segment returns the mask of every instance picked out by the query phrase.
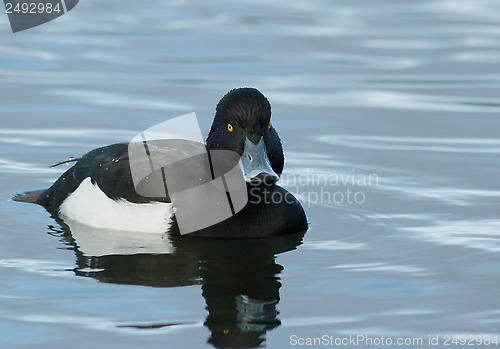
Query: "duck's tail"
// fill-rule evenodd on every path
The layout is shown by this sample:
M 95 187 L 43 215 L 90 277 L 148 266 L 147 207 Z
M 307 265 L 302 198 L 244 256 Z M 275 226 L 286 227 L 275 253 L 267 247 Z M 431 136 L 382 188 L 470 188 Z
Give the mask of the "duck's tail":
M 46 192 L 46 190 L 38 190 L 36 191 L 31 191 L 15 195 L 12 199 L 15 201 L 22 202 L 37 204 L 41 204 L 41 198 Z

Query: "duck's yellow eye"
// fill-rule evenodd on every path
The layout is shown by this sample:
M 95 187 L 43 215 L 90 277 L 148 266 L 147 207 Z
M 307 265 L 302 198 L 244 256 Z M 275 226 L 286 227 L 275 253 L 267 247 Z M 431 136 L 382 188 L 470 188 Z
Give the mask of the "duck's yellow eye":
M 231 132 L 233 131 L 233 126 L 231 124 L 227 124 L 229 125 L 227 126 L 230 133 Z
M 271 123 L 268 124 L 268 129 L 272 128 L 271 127 Z

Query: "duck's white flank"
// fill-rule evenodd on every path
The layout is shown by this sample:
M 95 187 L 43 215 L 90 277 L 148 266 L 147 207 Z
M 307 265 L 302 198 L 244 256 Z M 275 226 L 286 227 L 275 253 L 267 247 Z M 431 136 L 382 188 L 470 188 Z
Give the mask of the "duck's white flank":
M 68 196 L 60 206 L 60 214 L 65 217 L 93 227 L 108 229 L 153 233 L 165 233 L 168 229 L 171 223 L 173 213 L 172 204 L 159 202 L 138 204 L 129 202 L 125 200 L 112 200 L 96 185 L 92 184 L 91 179 L 87 177 L 73 193 Z

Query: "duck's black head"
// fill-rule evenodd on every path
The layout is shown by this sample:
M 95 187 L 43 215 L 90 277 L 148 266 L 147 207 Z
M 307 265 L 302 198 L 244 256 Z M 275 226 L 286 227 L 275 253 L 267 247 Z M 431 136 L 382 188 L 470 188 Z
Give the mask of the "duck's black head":
M 283 170 L 284 161 L 282 145 L 280 139 L 271 123 L 271 106 L 266 97 L 259 90 L 252 88 L 238 88 L 230 91 L 220 100 L 216 108 L 216 114 L 207 141 L 207 149 L 220 149 L 236 151 L 241 156 L 241 164 L 246 182 L 251 183 L 260 182 L 273 183 L 277 181 Z

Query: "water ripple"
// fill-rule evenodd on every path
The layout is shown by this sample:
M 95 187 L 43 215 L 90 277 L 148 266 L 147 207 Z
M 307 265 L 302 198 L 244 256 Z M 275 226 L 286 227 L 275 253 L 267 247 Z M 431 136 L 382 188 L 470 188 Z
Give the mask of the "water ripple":
M 294 92 L 280 93 L 273 94 L 273 98 L 282 103 L 299 106 L 348 107 L 361 107 L 395 109 L 445 111 L 461 112 L 500 113 L 500 100 L 496 98 L 441 96 L 404 93 L 392 91 L 372 90 L 352 90 L 350 91 L 331 93 L 298 93 Z
M 15 268 L 19 268 L 32 273 L 42 274 L 50 276 L 69 276 L 69 277 L 73 276 L 72 271 L 63 265 L 52 262 L 42 260 L 20 259 L 4 259 L 0 261 L 0 267 Z
M 397 186 L 382 184 L 378 187 L 383 190 L 387 190 L 395 192 L 402 192 L 405 196 L 410 197 L 437 200 L 449 204 L 461 206 L 469 206 L 478 200 L 476 199 L 495 198 L 500 198 L 500 191 L 491 190 L 471 189 L 453 187 L 447 188 L 442 187 L 438 188 L 428 187 L 420 185 L 403 185 L 401 183 Z
M 47 60 L 56 60 L 57 56 L 53 53 L 47 51 L 17 47 L 10 46 L 6 45 L 0 45 L 0 57 L 9 57 L 17 59 L 26 59 L 24 58 Z
M 16 161 L 11 159 L 4 159 L 0 158 L 0 173 L 36 173 L 41 174 L 45 173 L 58 174 L 62 171 L 54 168 L 49 168 L 42 166 L 38 166 L 32 163 L 28 163 Z
M 330 268 L 339 269 L 357 272 L 396 272 L 406 274 L 410 273 L 413 274 L 424 274 L 427 270 L 421 267 L 406 265 L 398 265 L 385 263 L 381 262 L 375 263 L 359 263 L 355 264 L 335 265 Z
M 446 152 L 457 153 L 491 153 L 496 154 L 500 153 L 500 139 L 474 138 L 441 138 L 419 137 L 401 137 L 353 135 L 324 135 L 319 137 L 319 140 L 325 143 L 357 148 L 408 151 Z
M 296 326 L 296 327 L 311 326 L 330 324 L 340 324 L 358 321 L 359 319 L 355 317 L 343 317 L 330 316 L 326 317 L 308 317 L 292 318 L 288 318 L 282 322 L 291 327 Z
M 354 243 L 342 241 L 332 240 L 325 241 L 315 241 L 307 242 L 309 243 L 303 247 L 305 248 L 311 249 L 330 250 L 358 250 L 367 248 L 365 243 Z
M 177 110 L 185 111 L 190 109 L 190 106 L 183 104 L 163 101 L 148 99 L 140 99 L 136 97 L 101 91 L 91 91 L 67 89 L 65 90 L 53 90 L 49 93 L 53 94 L 70 97 L 76 100 L 95 105 L 112 107 L 140 109 L 169 111 L 174 110 L 179 111 Z
M 463 221 L 440 221 L 431 226 L 417 227 L 402 227 L 401 230 L 414 233 L 414 237 L 420 239 L 425 239 L 439 244 L 450 245 L 460 245 L 469 248 L 473 248 L 496 252 L 500 252 L 500 220 L 492 219 L 485 220 Z

